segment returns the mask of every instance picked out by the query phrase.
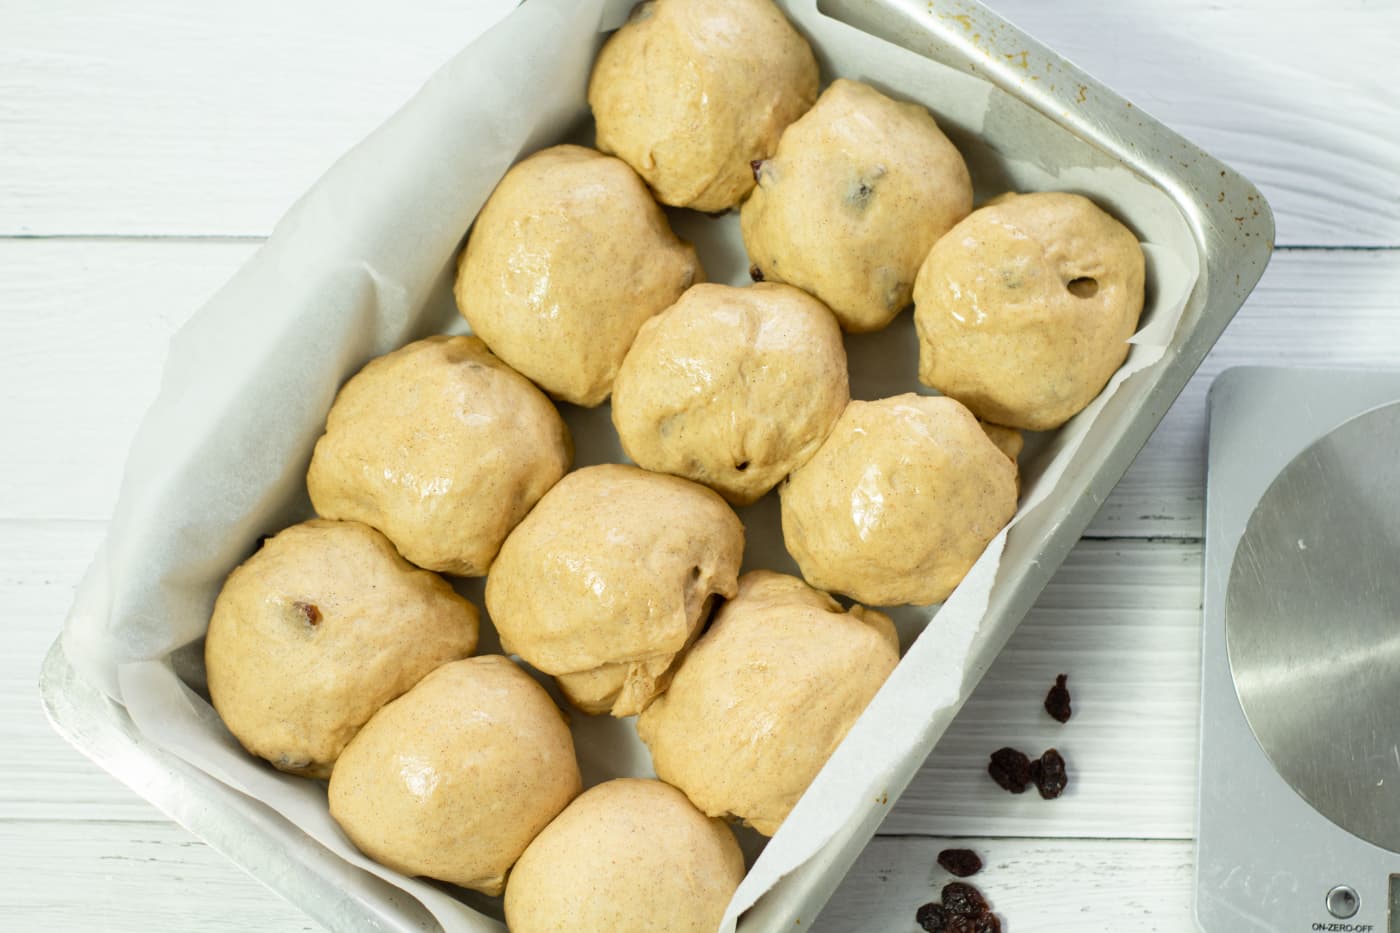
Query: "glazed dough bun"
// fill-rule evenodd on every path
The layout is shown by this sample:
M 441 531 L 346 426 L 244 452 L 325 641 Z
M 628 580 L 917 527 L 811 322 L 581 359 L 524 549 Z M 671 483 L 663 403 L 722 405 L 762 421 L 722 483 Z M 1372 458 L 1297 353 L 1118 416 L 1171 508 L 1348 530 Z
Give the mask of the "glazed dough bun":
M 362 521 L 385 533 L 405 558 L 427 569 L 463 576 L 483 576 L 507 534 L 543 494 L 568 470 L 572 454 L 569 433 L 553 404 L 527 380 L 492 355 L 478 338 L 438 336 L 418 341 L 371 362 L 343 386 L 329 413 L 326 432 L 317 443 L 306 482 L 312 502 L 321 517 Z
M 993 443 L 1010 459 L 1015 463 L 1018 459 L 1024 447 L 1024 437 L 1020 431 L 1000 425 L 979 421 L 984 432 Z
M 688 286 L 704 277 L 693 248 L 673 235 L 665 217 L 637 175 L 623 162 L 583 147 L 564 145 L 542 150 L 519 163 L 505 175 L 478 216 L 459 265 L 455 293 L 459 311 L 496 355 L 558 399 L 593 407 L 607 398 L 617 371 L 639 328 L 649 317 L 673 303 Z
M 948 596 L 1015 512 L 1017 499 L 1016 467 L 965 407 L 952 399 L 907 394 L 872 402 L 852 401 L 815 457 L 792 475 L 781 491 L 784 542 L 809 583 L 875 605 L 939 603 Z
M 669 689 L 639 717 L 638 732 L 650 750 L 658 777 L 682 789 L 697 807 L 710 816 L 735 815 L 764 835 L 772 836 L 899 661 L 898 644 L 892 622 L 882 613 L 857 606 L 845 612 L 833 599 L 792 576 L 756 570 L 741 578 L 738 596 L 721 607 L 710 629 L 692 648 Z
M 511 872 L 503 906 L 511 933 L 551 933 L 565 928 L 572 933 L 715 933 L 729 901 L 744 875 L 744 859 L 732 832 L 723 822 L 705 817 L 675 788 L 656 780 L 618 779 L 595 786 L 576 799 L 532 842 Z
M 361 523 L 315 520 L 296 525 L 267 540 L 257 552 L 229 575 L 216 601 L 204 646 L 208 685 L 215 710 L 246 749 L 284 771 L 319 778 L 327 777 L 345 746 L 373 714 L 439 665 L 470 655 L 477 643 L 478 610 L 435 574 L 410 566 L 383 535 Z
M 645 324 L 620 370 L 614 391 L 612 417 L 627 456 L 646 469 L 678 475 L 708 485 L 737 506 L 757 500 L 814 453 L 849 399 L 846 355 L 836 320 L 820 302 L 790 286 L 763 283 L 746 288 L 704 283 L 690 288 L 677 303 Z
M 1017 497 L 1019 502 L 1021 484 L 1019 468 L 1019 457 L 1024 447 L 1024 438 L 1021 432 L 1016 429 L 979 421 L 980 426 L 995 446 L 1011 460 L 1016 482 Z
M 628 22 L 607 41 L 595 64 L 587 94 L 596 120 L 598 148 L 621 157 L 645 179 L 662 203 L 709 212 L 724 211 L 739 204 L 755 184 L 750 163 L 772 154 L 785 127 L 808 109 L 817 97 L 818 68 L 810 47 L 770 0 L 655 0 L 638 5 Z
M 673 664 L 698 633 L 714 595 L 733 596 L 744 545 L 743 524 L 715 492 L 688 481 L 619 464 L 603 464 L 572 472 L 557 484 L 508 537 L 487 580 L 486 604 L 506 650 L 554 677 L 570 700 L 585 712 L 629 716 L 641 711 L 668 684 Z
M 1058 427 L 1092 401 L 1125 359 L 1144 304 L 1145 262 L 1135 234 L 1084 197 L 1064 192 L 1001 196 L 968 216 L 934 246 L 919 272 L 915 290 L 915 317 L 920 343 L 920 380 L 967 405 L 977 416 L 1002 425 L 1036 431 Z
M 572 738 L 563 716 L 543 688 L 509 660 L 494 654 L 452 663 L 435 670 L 409 692 L 377 713 L 344 751 L 330 779 L 329 812 L 359 849 L 381 864 L 411 876 L 426 876 L 494 895 L 502 893 L 507 872 L 531 841 L 582 789 Z
M 847 331 L 860 332 L 882 329 L 910 302 L 916 273 L 935 241 L 972 210 L 972 187 L 964 160 L 922 106 L 893 100 L 862 83 L 838 78 L 821 96 L 814 107 L 784 133 L 775 155 L 758 169 L 758 186 L 742 209 L 741 226 L 747 253 L 765 280 L 792 283 L 827 303 Z

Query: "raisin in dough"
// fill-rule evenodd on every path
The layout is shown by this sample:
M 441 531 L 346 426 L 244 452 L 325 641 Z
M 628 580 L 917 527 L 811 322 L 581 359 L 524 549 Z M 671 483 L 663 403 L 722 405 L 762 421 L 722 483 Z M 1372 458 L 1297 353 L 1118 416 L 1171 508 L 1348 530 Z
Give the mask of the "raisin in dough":
M 758 167 L 758 186 L 742 210 L 741 223 L 746 248 L 758 274 L 766 280 L 791 283 L 825 302 L 848 332 L 874 331 L 885 327 L 910 302 L 916 274 L 935 241 L 972 210 L 971 181 L 963 159 L 922 105 L 892 100 L 864 83 L 838 79 L 821 96 L 814 107 L 784 133 L 775 156 Z
M 920 341 L 920 381 L 962 401 L 980 418 L 1011 427 L 1037 431 L 1056 428 L 1090 403 L 1124 361 L 1144 303 L 1145 259 L 1134 233 L 1084 197 L 1064 192 L 1001 196 L 968 216 L 933 247 L 919 273 L 915 289 L 915 319 Z
M 572 472 L 551 490 L 508 537 L 487 580 L 486 602 L 505 649 L 555 678 L 569 699 L 583 711 L 626 716 L 639 712 L 668 684 L 674 663 L 698 633 L 714 595 L 733 596 L 744 545 L 743 525 L 723 500 L 711 490 L 686 480 L 617 464 L 603 464 Z
M 554 405 L 534 385 L 496 358 L 478 338 L 438 336 L 419 341 L 370 362 L 341 389 L 329 413 L 326 431 L 316 445 L 307 480 L 312 503 L 321 517 L 362 521 L 385 533 L 405 558 L 426 569 L 462 576 L 484 576 L 506 535 L 545 492 L 567 471 L 573 454 L 569 434 Z
M 582 786 L 572 738 L 563 716 L 544 689 L 506 657 L 489 655 L 444 665 L 374 716 L 346 748 L 331 777 L 328 796 L 331 815 L 360 850 L 379 863 L 411 876 L 426 876 L 494 895 L 502 893 L 507 872 L 538 833 L 578 795 Z
M 606 42 L 593 68 L 588 95 L 596 122 L 598 147 L 625 160 L 645 179 L 662 203 L 709 212 L 724 211 L 738 205 L 754 186 L 750 162 L 771 156 L 785 127 L 807 110 L 817 97 L 818 69 L 811 49 L 770 0 L 655 0 L 638 5 L 629 21 Z
M 514 166 L 502 179 L 477 218 L 459 265 L 455 294 L 460 312 L 496 355 L 556 398 L 591 408 L 606 400 L 618 369 L 639 328 L 648 318 L 673 303 L 688 286 L 704 277 L 693 248 L 677 238 L 640 178 L 622 161 L 579 146 L 561 145 L 538 152 Z
M 384 536 L 363 523 L 314 520 L 285 529 L 229 575 L 215 603 L 205 645 L 208 686 L 214 707 L 244 747 L 282 770 L 317 778 L 327 777 L 343 748 L 372 715 L 439 665 L 470 655 L 477 643 L 478 610 L 435 574 L 410 566 Z
M 852 401 L 815 457 L 791 476 L 781 491 L 784 542 L 810 584 L 874 605 L 939 603 L 948 596 L 1015 512 L 1017 497 L 1016 467 L 963 405 L 949 398 L 919 396 L 912 393 L 872 402 Z
M 650 749 L 658 777 L 682 789 L 700 810 L 712 816 L 732 815 L 771 837 L 900 660 L 893 623 L 882 613 L 856 606 L 847 611 L 829 597 L 792 576 L 757 570 L 741 577 L 738 596 L 721 607 L 711 627 L 690 651 L 668 690 L 639 717 L 638 733 Z
M 760 284 L 746 288 L 704 283 L 690 288 L 675 305 L 646 323 L 625 360 L 614 389 L 612 417 L 627 456 L 646 469 L 682 476 L 712 487 L 734 505 L 750 505 L 813 455 L 849 399 L 847 361 L 839 327 L 827 308 L 803 292 L 786 285 Z
M 744 875 L 744 859 L 732 832 L 723 822 L 701 814 L 679 790 L 657 780 L 617 779 L 595 786 L 576 799 L 531 843 L 510 874 L 503 905 L 511 933 L 551 933 L 566 926 L 570 933 L 712 933 L 718 928 L 730 899 Z

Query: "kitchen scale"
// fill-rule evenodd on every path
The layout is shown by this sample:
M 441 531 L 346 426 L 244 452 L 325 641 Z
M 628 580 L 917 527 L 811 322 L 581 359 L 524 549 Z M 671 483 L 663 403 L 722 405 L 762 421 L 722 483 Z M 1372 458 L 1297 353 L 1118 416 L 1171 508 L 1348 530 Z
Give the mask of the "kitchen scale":
M 1221 374 L 1211 389 L 1205 552 L 1201 753 L 1198 794 L 1196 916 L 1206 933 L 1315 933 L 1400 933 L 1400 373 L 1240 367 Z

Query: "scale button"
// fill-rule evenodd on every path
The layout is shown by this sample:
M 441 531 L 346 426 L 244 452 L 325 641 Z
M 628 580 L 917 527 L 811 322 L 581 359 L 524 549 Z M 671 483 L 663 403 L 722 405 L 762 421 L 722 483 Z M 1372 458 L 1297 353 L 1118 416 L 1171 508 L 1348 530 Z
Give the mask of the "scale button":
M 1359 909 L 1360 899 L 1356 892 L 1347 885 L 1338 885 L 1330 890 L 1326 896 L 1326 907 L 1330 914 L 1339 919 L 1347 919 L 1355 915 Z

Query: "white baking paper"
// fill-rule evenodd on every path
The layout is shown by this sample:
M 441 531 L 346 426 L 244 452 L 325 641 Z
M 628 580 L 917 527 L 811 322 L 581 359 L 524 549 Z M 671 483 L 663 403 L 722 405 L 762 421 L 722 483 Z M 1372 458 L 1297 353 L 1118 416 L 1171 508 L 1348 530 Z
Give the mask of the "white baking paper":
M 399 875 L 360 856 L 327 814 L 324 784 L 283 775 L 245 754 L 204 699 L 200 644 L 216 594 L 228 571 L 253 551 L 257 538 L 310 516 L 303 483 L 310 452 L 338 386 L 369 359 L 429 333 L 465 330 L 451 303 L 450 278 L 464 233 L 501 174 L 523 154 L 565 139 L 589 141 L 586 80 L 604 28 L 615 27 L 630 3 L 611 0 L 530 0 L 442 69 L 404 109 L 337 163 L 285 217 L 266 245 L 173 339 L 162 387 L 134 442 L 109 537 L 81 586 L 65 631 L 65 650 L 82 674 L 124 705 L 144 735 L 218 780 L 267 804 L 307 833 L 307 840 L 402 888 L 426 907 L 447 930 L 500 930 L 498 901 Z M 1095 404 L 1054 434 L 1032 439 L 1024 458 L 1021 511 L 943 607 L 894 609 L 905 658 L 781 829 L 766 846 L 752 833 L 743 837 L 753 863 L 726 916 L 725 929 L 749 931 L 811 921 L 811 898 L 784 896 L 783 879 L 822 863 L 848 860 L 909 779 L 981 674 L 978 649 L 1009 634 L 982 624 L 1008 535 L 1034 508 L 1055 506 L 1056 484 L 1111 395 L 1128 379 L 1164 356 L 1198 274 L 1193 243 L 1179 213 L 1164 195 L 991 86 L 823 17 L 813 0 L 779 2 L 816 47 L 825 78 L 853 77 L 929 107 L 967 157 L 981 199 L 1004 190 L 1072 190 L 1087 194 L 1135 228 L 1148 254 L 1148 306 L 1127 362 Z M 848 338 L 853 395 L 866 399 L 917 390 L 917 347 L 909 314 L 884 332 Z M 574 715 L 574 730 L 586 783 L 652 772 L 631 721 Z M 696 243 L 710 280 L 744 284 L 747 268 L 735 218 L 671 212 L 677 232 Z M 745 565 L 796 572 L 781 543 L 775 495 L 741 511 L 748 535 Z M 605 407 L 590 411 L 562 406 L 578 447 L 577 465 L 622 459 Z M 459 588 L 480 603 L 481 584 L 465 582 Z

